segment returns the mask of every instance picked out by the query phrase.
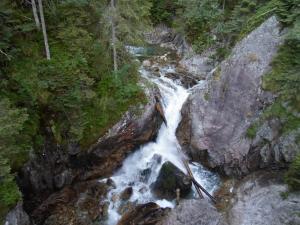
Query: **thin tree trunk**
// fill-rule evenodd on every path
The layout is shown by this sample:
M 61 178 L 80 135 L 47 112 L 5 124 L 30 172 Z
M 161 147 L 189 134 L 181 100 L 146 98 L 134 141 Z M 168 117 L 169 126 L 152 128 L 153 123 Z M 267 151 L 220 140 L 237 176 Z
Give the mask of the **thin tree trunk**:
M 47 59 L 49 60 L 51 59 L 49 47 L 47 34 L 45 22 L 43 9 L 42 0 L 38 0 L 39 8 L 40 15 L 42 28 L 44 40 L 46 55 Z
M 38 30 L 40 30 L 40 21 L 38 16 L 37 9 L 36 5 L 35 0 L 31 0 L 33 14 L 36 25 Z
M 118 69 L 117 58 L 116 41 L 116 31 L 114 17 L 115 15 L 112 14 L 116 13 L 115 7 L 115 3 L 114 0 L 111 0 L 111 7 L 112 11 L 111 20 L 112 38 L 113 57 L 114 69 L 114 71 L 117 71 Z
M 225 9 L 225 1 L 227 0 L 223 0 L 223 12 Z

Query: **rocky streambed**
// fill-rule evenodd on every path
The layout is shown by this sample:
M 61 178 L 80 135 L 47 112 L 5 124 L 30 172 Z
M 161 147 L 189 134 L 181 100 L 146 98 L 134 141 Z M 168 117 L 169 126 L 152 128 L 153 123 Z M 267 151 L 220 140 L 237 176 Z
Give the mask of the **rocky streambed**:
M 142 217 L 140 224 L 147 224 L 148 217 L 136 209 L 140 207 L 147 211 L 153 209 L 155 213 L 163 214 L 171 208 L 175 207 L 176 189 L 180 189 L 180 198 L 194 198 L 198 196 L 192 188 L 192 182 L 189 176 L 185 175 L 186 171 L 184 166 L 182 160 L 188 158 L 181 152 L 181 148 L 178 142 L 175 133 L 177 127 L 181 119 L 181 109 L 189 94 L 189 89 L 200 82 L 198 79 L 183 71 L 179 71 L 177 59 L 173 59 L 174 54 L 168 53 L 160 56 L 153 57 L 143 62 L 140 70 L 141 76 L 159 88 L 161 97 L 158 100 L 163 109 L 165 120 L 158 133 L 156 140 L 148 143 L 142 146 L 125 160 L 121 168 L 111 177 L 102 181 L 112 183 L 112 187 L 108 194 L 109 207 L 107 224 L 129 224 L 131 219 L 136 222 L 138 218 Z M 196 163 L 190 164 L 196 180 L 212 193 L 216 189 L 219 184 L 219 177 Z M 134 47 L 130 50 L 134 53 Z M 138 47 L 137 51 L 142 50 Z M 131 215 L 134 212 L 135 216 Z

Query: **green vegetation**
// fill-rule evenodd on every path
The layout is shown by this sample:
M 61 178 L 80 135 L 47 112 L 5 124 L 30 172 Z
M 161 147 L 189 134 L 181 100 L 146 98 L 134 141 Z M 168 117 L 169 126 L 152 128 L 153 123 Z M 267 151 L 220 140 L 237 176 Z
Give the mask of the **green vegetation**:
M 152 4 L 151 11 L 150 9 L 152 23 L 155 25 L 163 23 L 169 26 L 171 26 L 173 22 L 173 20 L 176 14 L 176 11 L 178 8 L 177 2 L 173 0 L 150 0 L 150 1 Z
M 279 0 L 221 0 L 158 0 L 153 0 L 153 6 L 151 12 L 152 20 L 154 24 L 163 22 L 174 28 L 179 32 L 186 34 L 188 41 L 193 44 L 193 49 L 199 53 L 211 47 L 216 49 L 216 54 L 212 57 L 217 60 L 223 60 L 229 53 L 234 44 L 257 27 L 270 16 L 275 14 L 279 16 L 282 23 L 286 26 L 292 24 L 295 19 L 299 14 L 299 1 L 287 0 L 289 1 Z
M 26 136 L 20 135 L 23 130 L 24 124 L 28 119 L 28 115 L 25 109 L 19 109 L 12 107 L 12 106 L 8 99 L 2 99 L 0 102 L 0 121 L 1 125 L 0 132 L 0 203 L 0 219 L 3 217 L 9 207 L 13 206 L 20 197 L 21 196 L 17 186 L 11 173 L 11 166 L 15 167 L 22 164 L 26 159 L 27 152 L 30 150 Z
M 300 191 L 300 153 L 294 160 L 291 164 L 288 171 L 285 175 L 285 182 L 289 185 L 289 189 L 292 191 Z
M 145 100 L 144 94 L 138 84 L 138 77 L 137 66 L 125 50 L 125 44 L 136 43 L 146 25 L 150 4 L 144 4 L 142 0 L 130 1 L 118 1 L 117 8 L 121 10 L 118 19 L 117 35 L 118 39 L 117 48 L 119 69 L 113 73 L 113 63 L 111 49 L 110 22 L 108 18 L 109 6 L 108 2 L 103 0 L 44 0 L 43 5 L 51 56 L 51 60 L 47 60 L 44 53 L 44 37 L 33 16 L 31 1 L 3 0 L 0 3 L 0 117 L 1 124 L 0 133 L 0 217 L 20 199 L 21 195 L 15 182 L 14 174 L 28 159 L 29 152 L 36 153 L 43 146 L 46 133 L 45 129 L 50 128 L 57 142 L 63 146 L 73 142 L 79 142 L 83 150 L 94 142 L 113 124 L 118 121 L 122 114 L 132 105 L 139 104 Z M 132 9 L 124 11 L 125 7 Z
M 267 90 L 277 93 L 279 96 L 274 104 L 267 109 L 264 114 L 264 117 L 277 117 L 284 121 L 284 126 L 283 131 L 288 132 L 299 127 L 300 125 L 300 119 L 298 115 L 300 110 L 300 39 L 300 17 L 290 30 L 286 37 L 285 43 L 280 49 L 277 56 L 273 61 L 272 66 L 272 71 L 264 77 L 263 83 L 263 87 Z
M 252 139 L 255 138 L 257 131 L 258 127 L 259 128 L 257 124 L 256 123 L 252 125 L 248 128 L 246 135 L 248 137 Z

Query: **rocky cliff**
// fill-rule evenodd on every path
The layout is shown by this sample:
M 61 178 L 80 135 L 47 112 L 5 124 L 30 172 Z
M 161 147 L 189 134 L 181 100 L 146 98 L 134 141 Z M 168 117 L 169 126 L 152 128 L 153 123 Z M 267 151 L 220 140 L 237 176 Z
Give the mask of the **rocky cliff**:
M 270 166 L 284 166 L 285 162 L 290 162 L 293 157 L 300 148 L 296 143 L 295 137 L 299 130 L 286 136 L 279 137 L 280 121 L 273 119 L 265 122 L 258 131 L 254 139 L 247 137 L 247 130 L 253 122 L 261 113 L 266 106 L 272 103 L 275 96 L 262 90 L 261 85 L 263 75 L 270 70 L 270 64 L 278 49 L 283 40 L 283 34 L 281 31 L 279 23 L 274 15 L 244 38 L 234 47 L 230 56 L 208 75 L 207 82 L 203 85 L 194 88 L 189 98 L 182 109 L 182 120 L 177 130 L 177 136 L 182 147 L 193 159 L 199 160 L 209 167 L 216 169 L 228 175 L 232 175 L 239 176 L 247 174 L 251 171 Z
M 148 87 L 146 90 L 149 102 L 145 105 L 140 105 L 128 111 L 118 123 L 110 129 L 108 133 L 87 150 L 83 151 L 79 145 L 71 144 L 67 148 L 56 144 L 50 130 L 46 128 L 47 138 L 41 153 L 34 156 L 22 169 L 18 175 L 18 182 L 23 194 L 24 204 L 25 211 L 35 220 L 36 224 L 40 224 L 52 213 L 52 209 L 58 209 L 55 207 L 63 202 L 68 205 L 73 203 L 80 199 L 83 193 L 90 188 L 88 181 L 110 175 L 115 170 L 120 167 L 125 157 L 139 146 L 154 139 L 162 122 L 162 118 L 160 114 L 157 110 L 157 102 L 156 97 L 160 95 L 157 87 Z M 85 188 L 76 188 L 78 183 Z M 66 198 L 67 195 L 67 200 L 61 200 Z

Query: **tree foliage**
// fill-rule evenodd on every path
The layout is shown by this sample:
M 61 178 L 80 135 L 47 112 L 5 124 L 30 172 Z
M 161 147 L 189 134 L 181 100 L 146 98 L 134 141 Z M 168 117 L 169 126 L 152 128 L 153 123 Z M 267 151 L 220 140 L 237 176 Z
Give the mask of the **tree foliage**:
M 162 24 L 163 23 L 169 26 L 171 26 L 176 15 L 176 11 L 178 10 L 180 6 L 178 5 L 176 1 L 172 0 L 151 0 L 152 6 L 150 11 L 151 15 L 151 20 L 154 25 Z
M 285 182 L 288 184 L 291 191 L 299 191 L 300 189 L 300 153 L 294 160 L 291 164 L 289 169 L 285 175 Z
M 0 0 L 0 120 L 1 124 L 0 133 L 0 214 L 7 210 L 21 197 L 14 179 L 14 174 L 27 159 L 29 152 L 37 153 L 43 146 L 45 138 L 45 129 L 51 130 L 58 144 L 65 146 L 72 142 L 79 142 L 83 149 L 87 147 L 98 139 L 111 125 L 115 123 L 130 106 L 144 100 L 144 95 L 138 84 L 138 76 L 137 67 L 128 54 L 124 51 L 119 55 L 120 67 L 118 72 L 112 72 L 112 60 L 110 48 L 110 38 L 106 33 L 106 27 L 107 0 L 44 0 L 43 4 L 49 42 L 51 49 L 51 60 L 46 60 L 42 32 L 37 29 L 34 18 L 30 1 L 6 0 Z M 140 24 L 145 24 L 148 14 L 149 5 L 140 0 L 129 1 L 119 0 L 121 6 L 118 37 L 120 46 L 140 40 L 143 28 Z

